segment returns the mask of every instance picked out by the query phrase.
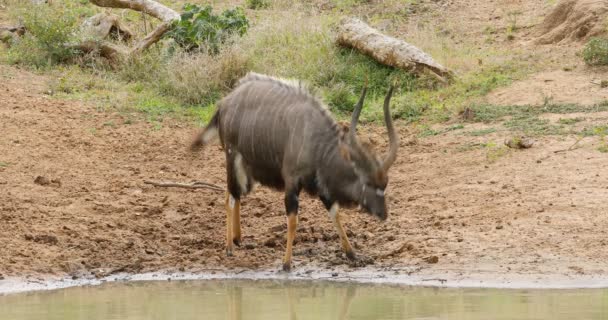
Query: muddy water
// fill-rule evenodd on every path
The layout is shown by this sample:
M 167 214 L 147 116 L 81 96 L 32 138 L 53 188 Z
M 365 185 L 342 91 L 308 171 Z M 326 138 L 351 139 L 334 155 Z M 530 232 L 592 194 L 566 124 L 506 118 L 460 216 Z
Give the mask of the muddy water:
M 137 319 L 398 319 L 608 319 L 608 290 L 509 290 L 418 288 L 319 282 L 231 281 L 175 281 L 171 282 L 149 282 L 109 283 L 101 286 L 81 287 L 60 290 L 0 296 L 0 319 L 20 320 L 25 319 L 84 319 L 88 320 Z

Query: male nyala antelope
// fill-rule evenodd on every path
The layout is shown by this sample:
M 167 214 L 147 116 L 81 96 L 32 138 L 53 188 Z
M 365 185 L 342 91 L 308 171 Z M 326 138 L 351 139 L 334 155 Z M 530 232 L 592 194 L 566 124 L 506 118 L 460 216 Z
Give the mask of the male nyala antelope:
M 227 174 L 226 215 L 226 255 L 232 255 L 233 244 L 240 245 L 241 237 L 240 214 L 240 199 L 250 191 L 254 182 L 280 190 L 284 190 L 288 229 L 286 250 L 283 267 L 286 271 L 291 270 L 292 248 L 296 230 L 299 192 L 303 189 L 312 195 L 317 195 L 327 209 L 340 237 L 342 247 L 347 257 L 352 260 L 357 259 L 341 224 L 338 211 L 339 205 L 346 206 L 359 205 L 368 212 L 383 220 L 387 218 L 385 191 L 388 180 L 388 170 L 396 159 L 398 142 L 389 111 L 389 103 L 394 89 L 391 85 L 384 102 L 384 115 L 390 142 L 390 149 L 385 159 L 380 160 L 356 138 L 356 127 L 366 93 L 365 87 L 354 110 L 347 136 L 323 104 L 306 90 L 301 84 L 254 73 L 250 73 L 239 81 L 237 87 L 218 104 L 218 109 L 208 125 L 195 138 L 191 148 L 197 149 L 208 144 L 218 136 L 225 151 Z

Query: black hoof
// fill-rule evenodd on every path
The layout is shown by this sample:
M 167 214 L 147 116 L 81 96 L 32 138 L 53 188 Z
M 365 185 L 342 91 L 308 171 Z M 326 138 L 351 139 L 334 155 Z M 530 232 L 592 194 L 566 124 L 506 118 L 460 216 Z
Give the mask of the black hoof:
M 239 247 L 240 247 L 241 243 L 241 239 L 237 238 L 234 238 L 233 241 L 234 245 L 235 245 Z
M 349 265 L 352 267 L 365 267 L 365 266 L 373 264 L 374 262 L 372 258 L 365 256 L 357 255 L 354 259 L 350 259 L 350 256 L 349 259 Z
M 284 263 L 282 269 L 284 270 L 282 271 L 289 272 L 291 271 L 291 263 Z
M 351 261 L 356 261 L 357 259 L 357 255 L 353 252 L 355 251 L 347 251 L 346 253 L 346 257 Z
M 233 256 L 232 249 L 226 249 L 226 256 L 230 257 Z

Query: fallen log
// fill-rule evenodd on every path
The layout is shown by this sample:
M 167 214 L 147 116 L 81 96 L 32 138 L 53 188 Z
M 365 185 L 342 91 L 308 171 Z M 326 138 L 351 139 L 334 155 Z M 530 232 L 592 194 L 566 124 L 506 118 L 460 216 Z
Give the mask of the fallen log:
M 420 73 L 424 70 L 428 70 L 444 82 L 455 76 L 452 71 L 438 63 L 428 54 L 416 47 L 404 41 L 385 35 L 358 19 L 354 18 L 345 18 L 341 22 L 338 28 L 337 44 L 341 46 L 353 48 L 371 57 L 382 64 L 416 73 Z

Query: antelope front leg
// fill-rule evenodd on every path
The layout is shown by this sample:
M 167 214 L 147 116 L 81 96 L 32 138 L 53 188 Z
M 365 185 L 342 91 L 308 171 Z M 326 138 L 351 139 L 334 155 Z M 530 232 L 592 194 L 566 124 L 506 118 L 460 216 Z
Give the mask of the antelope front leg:
M 287 231 L 287 242 L 285 256 L 283 262 L 283 271 L 290 271 L 292 263 L 292 251 L 293 243 L 295 236 L 297 224 L 298 198 L 298 192 L 292 191 L 286 194 L 285 201 L 287 216 L 287 222 L 288 226 Z
M 241 234 L 240 211 L 241 207 L 240 200 L 238 199 L 234 201 L 234 206 L 232 210 L 232 241 L 236 246 L 240 246 L 241 242 Z
M 354 261 L 357 259 L 354 251 L 350 243 L 342 225 L 340 220 L 339 211 L 339 205 L 335 202 L 331 207 L 329 214 L 339 235 L 341 243 L 342 248 L 349 260 Z

